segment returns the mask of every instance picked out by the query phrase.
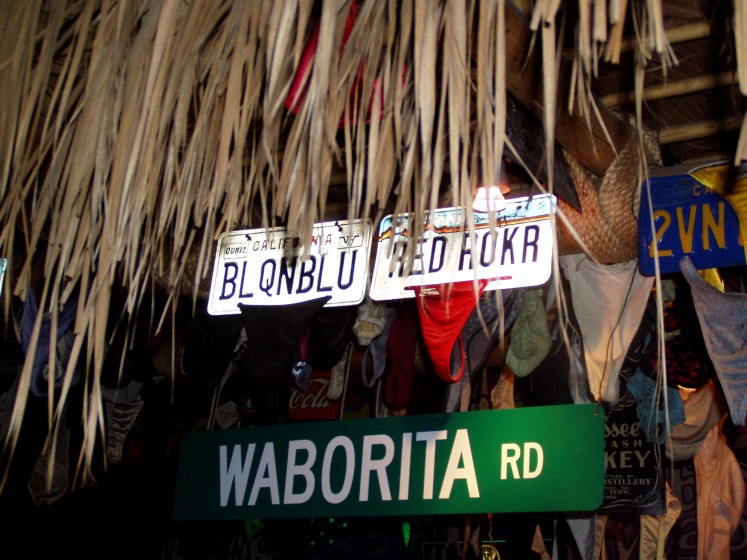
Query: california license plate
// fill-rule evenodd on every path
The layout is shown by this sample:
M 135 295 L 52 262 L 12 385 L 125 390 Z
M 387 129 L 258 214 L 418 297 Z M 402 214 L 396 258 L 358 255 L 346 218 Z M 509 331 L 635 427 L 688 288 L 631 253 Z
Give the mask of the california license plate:
M 208 303 L 208 312 L 213 315 L 239 314 L 238 304 L 255 305 L 286 305 L 331 295 L 327 306 L 357 305 L 363 300 L 367 283 L 372 227 L 369 220 L 355 220 L 314 224 L 310 247 L 304 249 L 298 236 L 284 228 L 242 230 L 221 234 L 218 243 Z
M 470 235 L 466 221 L 466 211 L 462 208 L 446 208 L 436 210 L 426 230 L 419 238 L 414 251 L 408 251 L 412 228 L 410 215 L 387 216 L 381 222 L 370 295 L 375 301 L 414 297 L 412 287 L 482 279 L 490 280 L 485 290 L 505 289 L 541 285 L 550 278 L 554 237 L 555 196 L 550 195 L 538 196 L 509 199 L 507 208 L 496 215 L 496 227 L 491 228 L 487 214 L 474 212 L 474 235 Z
M 648 180 L 651 197 L 649 204 L 648 190 L 644 184 L 639 213 L 639 267 L 643 275 L 654 276 L 656 267 L 655 262 L 658 257 L 660 274 L 679 273 L 679 260 L 687 255 L 697 269 L 722 268 L 745 264 L 744 242 L 741 238 L 738 216 L 728 200 L 717 193 L 728 184 L 731 165 L 713 164 L 694 168 L 681 165 L 675 167 L 662 169 Z

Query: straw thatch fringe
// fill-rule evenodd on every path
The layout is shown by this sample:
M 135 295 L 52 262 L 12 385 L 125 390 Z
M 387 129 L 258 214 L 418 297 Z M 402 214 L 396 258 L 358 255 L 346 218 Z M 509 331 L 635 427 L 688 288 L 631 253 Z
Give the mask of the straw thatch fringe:
M 12 295 L 25 299 L 36 253 L 43 253 L 41 307 L 54 313 L 77 292 L 79 305 L 75 328 L 74 361 L 86 365 L 87 379 L 83 419 L 85 438 L 79 465 L 90 467 L 97 434 L 104 430 L 99 381 L 107 348 L 106 323 L 113 291 L 126 290 L 126 314 L 133 315 L 155 277 L 175 296 L 185 284 L 196 295 L 210 272 L 216 236 L 233 228 L 287 224 L 307 243 L 314 223 L 326 220 L 329 181 L 334 164 L 346 167 L 350 217 L 366 217 L 394 198 L 394 212 L 413 212 L 421 218 L 443 198 L 456 205 L 470 205 L 474 186 L 499 183 L 502 171 L 506 112 L 505 0 L 467 1 L 388 0 L 381 2 L 290 0 L 278 1 L 182 0 L 3 0 L 0 16 L 0 254 L 9 257 L 13 290 L 5 290 L 6 317 Z M 584 19 L 577 27 L 579 54 L 571 106 L 557 109 L 583 110 L 588 120 L 597 118 L 589 85 L 599 57 L 611 36 L 617 42 L 625 11 L 607 12 L 602 1 L 578 0 Z M 546 150 L 551 159 L 556 113 L 558 0 L 537 3 L 543 53 Z M 643 64 L 655 53 L 671 62 L 662 30 L 660 1 L 630 2 L 641 32 Z M 317 27 L 319 40 L 290 113 L 285 104 L 309 38 Z M 32 368 L 27 360 L 11 422 L 8 451 L 17 443 Z M 74 364 L 69 365 L 59 400 L 48 404 L 51 432 L 59 429 L 60 410 L 70 389 Z

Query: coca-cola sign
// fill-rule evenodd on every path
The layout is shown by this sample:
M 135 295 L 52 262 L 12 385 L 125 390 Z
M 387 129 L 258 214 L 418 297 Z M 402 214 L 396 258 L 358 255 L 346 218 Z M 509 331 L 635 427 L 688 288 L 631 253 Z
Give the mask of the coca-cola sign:
M 291 421 L 320 420 L 340 420 L 343 396 L 335 400 L 328 399 L 327 394 L 331 376 L 330 371 L 320 371 L 312 370 L 309 389 L 305 391 L 292 390 L 289 401 L 289 417 Z

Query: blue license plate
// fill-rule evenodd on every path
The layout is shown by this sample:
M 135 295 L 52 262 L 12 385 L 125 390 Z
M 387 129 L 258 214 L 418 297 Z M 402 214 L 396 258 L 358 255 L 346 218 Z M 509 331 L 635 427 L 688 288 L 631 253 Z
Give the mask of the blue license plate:
M 706 173 L 689 171 L 681 166 L 664 170 L 648 180 L 651 196 L 651 204 L 647 194 L 647 185 L 643 184 L 639 216 L 639 263 L 641 273 L 648 276 L 655 275 L 654 240 L 657 250 L 661 274 L 679 272 L 679 260 L 687 255 L 697 269 L 720 268 L 745 265 L 745 253 L 740 234 L 738 218 L 730 203 L 698 178 L 708 177 L 725 182 L 729 167 L 719 163 Z M 650 215 L 653 209 L 654 224 L 652 229 Z M 705 169 L 701 166 L 697 171 Z

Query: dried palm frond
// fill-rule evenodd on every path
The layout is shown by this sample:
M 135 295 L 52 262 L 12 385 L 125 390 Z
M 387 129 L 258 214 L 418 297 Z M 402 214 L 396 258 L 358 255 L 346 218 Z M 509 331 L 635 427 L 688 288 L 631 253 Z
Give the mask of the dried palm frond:
M 47 408 L 52 450 L 77 363 L 86 371 L 82 424 L 85 432 L 79 463 L 85 474 L 90 468 L 97 436 L 104 430 L 99 386 L 107 344 L 107 318 L 111 312 L 133 316 L 155 278 L 169 291 L 172 315 L 181 289 L 190 286 L 194 303 L 209 273 L 217 235 L 239 227 L 287 225 L 307 244 L 314 224 L 326 220 L 329 183 L 335 165 L 345 166 L 349 218 L 366 218 L 373 212 L 413 213 L 411 240 L 421 234 L 426 213 L 446 198 L 458 206 L 470 206 L 475 185 L 499 182 L 502 175 L 506 125 L 507 12 L 513 7 L 504 0 L 394 0 L 363 2 L 352 0 L 287 0 L 246 2 L 235 0 L 4 0 L 0 16 L 0 206 L 0 254 L 8 257 L 12 289 L 4 291 L 7 320 L 12 297 L 25 299 L 33 277 L 38 277 L 41 309 L 55 314 L 71 297 L 78 297 L 73 354 L 55 401 L 50 397 Z M 676 62 L 663 33 L 661 0 L 577 1 L 575 75 L 570 84 L 559 84 L 565 5 L 558 0 L 537 1 L 532 24 L 539 32 L 543 73 L 541 104 L 547 169 L 553 169 L 556 121 L 563 112 L 580 113 L 590 129 L 603 121 L 590 88 L 601 56 L 616 61 L 626 14 L 631 13 L 640 39 L 638 74 L 656 56 L 664 69 Z M 32 375 L 29 357 L 21 371 L 18 395 L 10 422 L 7 452 L 17 444 Z M 744 88 L 744 33 L 739 32 L 740 85 Z M 315 29 L 319 36 L 308 66 L 301 63 Z M 745 29 L 745 9 L 735 2 L 735 29 Z M 125 294 L 125 310 L 111 309 L 114 292 Z M 558 103 L 560 88 L 570 87 L 569 104 Z M 35 333 L 27 356 L 40 344 Z
M 734 8 L 734 20 L 733 24 L 737 65 L 737 71 L 740 91 L 743 96 L 747 95 L 747 5 L 743 2 L 739 0 L 734 0 L 733 4 Z M 734 164 L 739 165 L 747 159 L 747 115 L 744 115 L 735 156 Z

